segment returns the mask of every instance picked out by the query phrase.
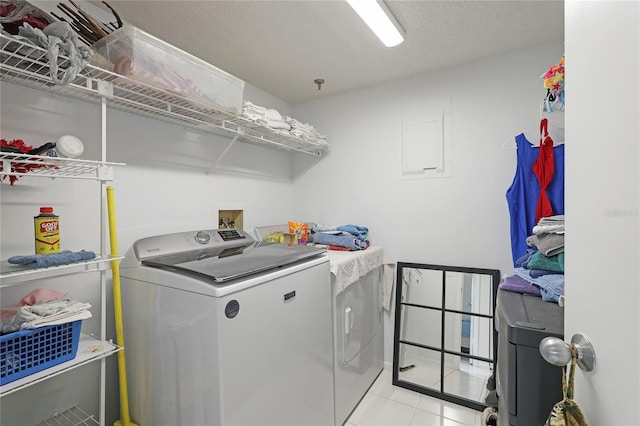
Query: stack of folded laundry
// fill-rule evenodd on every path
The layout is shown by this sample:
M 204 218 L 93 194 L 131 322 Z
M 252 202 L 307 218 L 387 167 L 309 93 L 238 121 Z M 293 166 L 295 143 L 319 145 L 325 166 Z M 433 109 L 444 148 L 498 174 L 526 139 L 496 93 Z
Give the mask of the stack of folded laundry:
M 559 298 L 564 295 L 564 215 L 557 215 L 540 219 L 533 229 L 533 234 L 527 238 L 528 249 L 516 262 L 520 267 L 516 268 L 513 274 L 505 277 L 500 286 L 501 289 L 528 294 L 540 295 L 545 301 L 558 302 Z
M 283 117 L 277 110 L 273 109 L 267 109 L 265 113 L 265 120 L 264 125 L 273 129 L 278 130 L 283 130 L 289 133 L 291 127 Z
M 243 105 L 241 115 L 242 116 L 258 124 L 277 130 L 281 130 L 288 133 L 291 127 L 283 117 L 277 110 L 263 107 L 254 104 L 248 101 L 243 101 Z
M 245 100 L 243 104 L 240 116 L 263 126 L 268 127 L 277 131 L 281 131 L 295 137 L 300 138 L 308 142 L 315 143 L 322 145 L 328 146 L 328 140 L 326 136 L 319 133 L 313 126 L 308 123 L 303 123 L 293 118 L 286 116 L 282 116 L 281 113 L 274 109 L 266 108 Z
M 6 334 L 25 329 L 31 329 L 48 326 L 62 324 L 92 317 L 90 310 L 91 304 L 63 298 L 65 294 L 49 289 L 38 289 L 33 291 L 23 298 L 18 306 L 14 308 L 4 308 L 0 313 L 0 334 Z
M 352 224 L 334 227 L 327 225 L 320 225 L 316 224 L 312 229 L 316 232 L 313 233 L 313 244 L 327 245 L 329 250 L 338 250 L 349 251 L 362 250 L 368 248 L 370 244 L 368 240 L 368 228 L 364 226 L 350 225 Z
M 256 105 L 251 102 L 247 101 L 243 101 L 242 110 L 240 115 L 243 117 L 248 119 L 252 121 L 264 120 L 265 113 L 267 108 L 260 106 Z
M 531 247 L 535 247 L 546 256 L 552 256 L 564 252 L 564 234 L 565 230 L 564 215 L 550 216 L 552 217 L 541 218 L 536 226 L 533 227 L 533 234 L 527 238 L 527 245 Z
M 302 123 L 295 119 L 290 117 L 285 117 L 285 120 L 291 125 L 291 129 L 290 134 L 293 136 L 298 137 L 310 142 L 315 142 L 320 144 L 327 145 L 328 144 L 326 136 L 320 134 L 313 126 L 308 123 Z

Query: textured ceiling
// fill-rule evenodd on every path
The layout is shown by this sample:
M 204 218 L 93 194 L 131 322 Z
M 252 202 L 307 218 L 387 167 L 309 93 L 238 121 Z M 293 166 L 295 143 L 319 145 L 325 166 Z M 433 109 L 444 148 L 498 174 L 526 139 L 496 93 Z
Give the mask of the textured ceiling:
M 386 0 L 387 5 L 406 32 L 405 42 L 395 48 L 385 48 L 344 0 L 214 1 L 123 1 L 111 0 L 111 4 L 124 20 L 228 72 L 265 91 L 294 104 L 460 63 L 553 41 L 564 40 L 564 5 L 562 1 L 482 1 Z M 320 91 L 312 81 L 320 77 L 326 81 Z

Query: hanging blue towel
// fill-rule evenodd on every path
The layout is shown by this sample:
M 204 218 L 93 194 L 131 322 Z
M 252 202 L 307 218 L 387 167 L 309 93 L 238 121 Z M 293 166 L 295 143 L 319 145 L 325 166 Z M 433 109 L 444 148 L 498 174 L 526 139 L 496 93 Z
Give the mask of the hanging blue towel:
M 361 226 L 349 224 L 349 225 L 338 226 L 335 230 L 346 232 L 351 234 L 357 237 L 361 241 L 366 241 L 368 237 L 368 228 L 364 226 Z
M 45 267 L 69 264 L 75 262 L 92 259 L 96 257 L 95 252 L 82 250 L 78 252 L 73 252 L 66 250 L 61 252 L 52 254 L 42 254 L 9 257 L 8 262 L 12 264 L 16 264 L 27 265 L 37 267 Z

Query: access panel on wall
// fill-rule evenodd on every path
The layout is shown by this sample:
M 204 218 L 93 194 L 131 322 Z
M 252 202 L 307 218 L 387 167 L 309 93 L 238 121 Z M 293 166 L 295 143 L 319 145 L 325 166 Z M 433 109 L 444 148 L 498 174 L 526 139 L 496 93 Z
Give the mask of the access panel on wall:
M 423 109 L 417 116 L 402 119 L 402 143 L 401 147 L 402 153 L 401 176 L 411 178 L 423 178 L 446 177 L 451 176 L 451 132 L 450 127 L 451 115 L 450 101 L 437 106 Z

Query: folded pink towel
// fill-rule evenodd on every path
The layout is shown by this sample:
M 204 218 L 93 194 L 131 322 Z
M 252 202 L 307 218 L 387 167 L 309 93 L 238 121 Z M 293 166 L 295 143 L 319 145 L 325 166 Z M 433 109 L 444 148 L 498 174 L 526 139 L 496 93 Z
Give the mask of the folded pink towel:
M 52 289 L 45 288 L 41 288 L 32 291 L 20 300 L 19 304 L 15 307 L 5 308 L 0 310 L 0 320 L 5 320 L 14 317 L 19 309 L 24 306 L 30 306 L 39 303 L 48 302 L 52 300 L 63 298 L 66 294 Z

